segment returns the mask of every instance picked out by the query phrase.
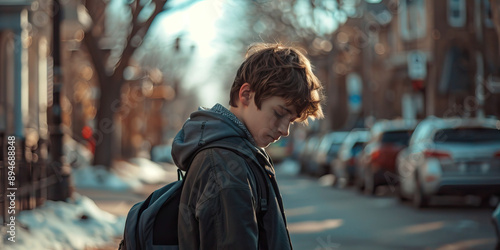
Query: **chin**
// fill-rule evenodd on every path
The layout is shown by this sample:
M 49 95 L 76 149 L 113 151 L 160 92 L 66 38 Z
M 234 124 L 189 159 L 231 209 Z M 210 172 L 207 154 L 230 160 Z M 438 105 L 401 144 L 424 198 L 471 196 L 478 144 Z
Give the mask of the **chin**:
M 258 146 L 262 148 L 266 148 L 272 144 L 272 142 L 268 143 L 267 144 L 265 143 L 259 143 Z

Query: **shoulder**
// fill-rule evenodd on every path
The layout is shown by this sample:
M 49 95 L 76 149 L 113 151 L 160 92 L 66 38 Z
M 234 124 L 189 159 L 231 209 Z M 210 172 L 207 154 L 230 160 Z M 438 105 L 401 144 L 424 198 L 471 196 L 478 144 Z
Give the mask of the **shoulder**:
M 201 151 L 196 155 L 193 161 L 192 168 L 200 170 L 200 174 L 204 173 L 205 177 L 211 176 L 213 180 L 222 187 L 233 187 L 244 186 L 248 188 L 249 168 L 249 159 L 245 159 L 246 156 L 235 152 L 229 149 L 216 147 L 214 148 L 208 148 Z
M 252 162 L 252 158 L 249 153 L 242 150 L 234 149 L 230 149 L 226 147 L 211 147 L 202 150 L 196 154 L 196 155 L 193 159 L 193 164 L 200 163 L 209 163 L 221 165 L 225 165 L 240 164 Z

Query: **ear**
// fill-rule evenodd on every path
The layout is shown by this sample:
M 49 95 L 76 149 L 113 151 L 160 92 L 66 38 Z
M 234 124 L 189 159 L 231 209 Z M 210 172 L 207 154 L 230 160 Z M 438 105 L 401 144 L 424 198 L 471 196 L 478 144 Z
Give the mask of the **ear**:
M 241 103 L 245 106 L 248 106 L 250 103 L 253 97 L 253 91 L 251 91 L 249 83 L 245 83 L 240 87 L 239 94 L 239 99 Z

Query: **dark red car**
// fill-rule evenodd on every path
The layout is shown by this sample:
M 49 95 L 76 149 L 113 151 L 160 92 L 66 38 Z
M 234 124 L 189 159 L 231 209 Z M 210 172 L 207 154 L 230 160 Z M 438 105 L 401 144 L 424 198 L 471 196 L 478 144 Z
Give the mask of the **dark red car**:
M 368 194 L 375 195 L 376 187 L 384 185 L 397 185 L 396 161 L 398 153 L 403 149 L 407 147 L 412 133 L 416 126 L 416 122 L 411 122 L 399 120 L 381 121 L 376 123 L 371 130 L 371 138 L 363 150 L 360 157 L 360 166 L 356 175 L 356 183 L 358 188 Z

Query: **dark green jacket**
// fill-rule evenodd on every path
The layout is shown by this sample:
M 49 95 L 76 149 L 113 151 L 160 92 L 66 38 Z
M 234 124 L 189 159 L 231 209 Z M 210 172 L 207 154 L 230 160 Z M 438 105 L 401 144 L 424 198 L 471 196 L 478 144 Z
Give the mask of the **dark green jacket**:
M 230 112 L 218 103 L 211 109 L 202 109 L 192 114 L 174 140 L 172 151 L 173 159 L 179 168 L 188 172 L 182 193 L 179 214 L 179 243 L 180 249 L 277 249 L 292 249 L 286 225 L 286 221 L 272 163 L 269 157 L 263 149 L 256 147 L 250 134 L 243 124 Z M 251 171 L 249 164 L 265 169 L 269 176 L 270 184 L 268 211 L 264 215 L 259 229 L 257 214 L 257 202 L 259 197 L 255 178 Z M 211 143 L 229 145 L 233 150 L 221 148 L 210 148 L 198 151 Z M 239 153 L 232 152 L 235 148 Z

